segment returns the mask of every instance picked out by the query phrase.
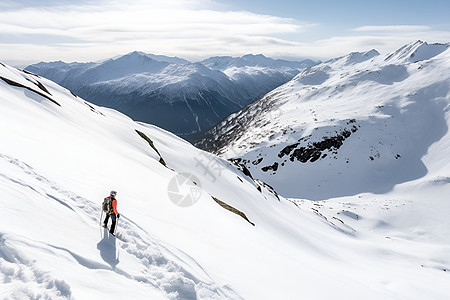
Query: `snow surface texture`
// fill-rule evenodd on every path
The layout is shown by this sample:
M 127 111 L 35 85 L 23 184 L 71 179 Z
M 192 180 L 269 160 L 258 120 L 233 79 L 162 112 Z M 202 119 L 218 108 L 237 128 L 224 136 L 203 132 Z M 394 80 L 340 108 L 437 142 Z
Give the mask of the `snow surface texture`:
M 250 103 L 258 99 L 271 90 L 290 80 L 304 68 L 316 64 L 309 60 L 297 62 L 270 59 L 261 55 L 247 55 L 240 58 L 224 57 L 216 57 L 197 63 L 191 63 L 184 59 L 148 54 L 140 52 L 133 52 L 126 55 L 99 63 L 65 63 L 61 62 L 41 63 L 28 66 L 27 70 L 54 81 L 93 103 L 119 110 L 134 119 L 157 125 L 179 135 L 185 136 L 209 129 L 232 113 L 241 109 Z M 175 116 L 168 119 L 168 115 Z
M 0 299 L 329 299 L 448 299 L 450 295 L 448 287 L 450 264 L 449 184 L 447 144 L 439 142 L 433 144 L 423 162 L 430 172 L 419 180 L 406 182 L 383 194 L 364 193 L 320 201 L 281 197 L 260 180 L 254 180 L 220 158 L 197 149 L 172 134 L 153 126 L 136 122 L 113 110 L 94 106 L 48 80 L 0 64 L 0 220 Z M 100 227 L 100 204 L 111 189 L 118 190 L 118 209 L 121 214 L 115 239 Z M 191 174 L 189 188 L 202 187 L 190 191 L 197 202 L 188 208 L 173 204 L 171 184 L 182 173 Z M 244 214 L 253 225 L 238 214 L 225 209 L 214 201 L 213 197 Z M 186 192 L 180 184 L 179 194 Z
M 203 147 L 216 148 L 216 152 L 228 158 L 236 158 L 249 169 L 253 176 L 268 183 L 284 196 L 321 200 L 367 192 L 382 194 L 391 191 L 396 185 L 418 179 L 429 180 L 443 172 L 447 176 L 448 164 L 440 161 L 446 157 L 445 147 L 450 141 L 448 133 L 450 94 L 450 53 L 447 44 L 428 44 L 420 41 L 405 46 L 393 53 L 384 57 L 374 50 L 364 53 L 355 53 L 329 61 L 303 71 L 291 81 L 273 91 L 241 112 L 233 115 L 216 127 Z

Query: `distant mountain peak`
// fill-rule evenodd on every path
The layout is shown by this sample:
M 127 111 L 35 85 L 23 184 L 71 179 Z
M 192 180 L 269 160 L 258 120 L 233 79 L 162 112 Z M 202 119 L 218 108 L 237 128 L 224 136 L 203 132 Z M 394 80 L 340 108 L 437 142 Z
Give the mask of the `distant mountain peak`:
M 380 55 L 380 54 L 377 50 L 373 49 L 368 51 L 362 52 L 351 52 L 350 54 L 336 58 L 334 58 L 325 62 L 328 63 L 339 62 L 344 64 L 345 65 L 351 65 L 361 63 L 368 60 Z
M 270 59 L 262 54 L 247 54 L 241 57 L 245 59 L 250 58 L 261 58 Z
M 240 57 L 222 56 L 218 56 L 209 58 L 205 60 L 201 61 L 201 63 L 210 68 L 219 70 L 224 71 L 231 68 L 236 68 L 257 67 L 277 69 L 291 69 L 292 71 L 301 69 L 312 66 L 318 63 L 308 59 L 297 61 L 291 61 L 279 59 L 274 59 L 267 57 L 262 54 L 247 54 Z
M 348 64 L 354 64 L 363 62 L 368 60 L 381 54 L 377 51 L 378 50 L 373 49 L 365 52 L 354 52 L 350 54 L 347 56 L 347 60 Z
M 426 42 L 419 40 L 405 45 L 404 46 L 392 53 L 387 55 L 385 61 L 391 60 L 395 60 L 413 62 L 421 61 L 430 59 L 444 52 L 450 47 L 450 43 L 443 44 L 439 43 L 429 44 Z
M 147 55 L 143 52 L 139 51 L 133 51 L 125 55 L 137 55 L 142 56 Z
M 116 62 L 124 60 L 137 60 L 135 59 L 146 61 L 153 61 L 153 59 L 145 54 L 145 53 L 137 51 L 134 51 L 119 57 L 115 59 L 110 60 L 109 62 Z

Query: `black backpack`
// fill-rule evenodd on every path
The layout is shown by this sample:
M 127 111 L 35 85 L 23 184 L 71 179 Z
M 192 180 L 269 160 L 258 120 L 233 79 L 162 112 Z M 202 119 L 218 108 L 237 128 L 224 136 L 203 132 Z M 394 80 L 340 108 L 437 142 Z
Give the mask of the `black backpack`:
M 109 213 L 113 210 L 112 205 L 112 199 L 109 195 L 108 197 L 104 198 L 104 200 L 102 204 L 102 209 L 105 213 Z

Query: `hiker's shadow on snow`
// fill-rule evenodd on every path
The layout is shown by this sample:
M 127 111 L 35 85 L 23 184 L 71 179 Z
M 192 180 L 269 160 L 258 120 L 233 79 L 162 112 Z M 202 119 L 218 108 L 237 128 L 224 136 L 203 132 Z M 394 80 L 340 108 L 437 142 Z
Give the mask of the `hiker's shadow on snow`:
M 114 271 L 116 267 L 119 262 L 116 245 L 116 238 L 110 234 L 109 233 L 106 227 L 103 231 L 103 237 L 99 243 L 97 244 L 97 248 L 100 252 L 100 255 L 103 260 L 110 265 Z

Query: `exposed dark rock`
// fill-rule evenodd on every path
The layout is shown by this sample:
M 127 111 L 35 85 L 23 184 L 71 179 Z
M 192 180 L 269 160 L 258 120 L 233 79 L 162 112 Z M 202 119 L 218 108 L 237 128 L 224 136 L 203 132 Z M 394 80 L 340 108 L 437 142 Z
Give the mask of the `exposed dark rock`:
M 160 158 L 159 162 L 166 167 L 168 166 L 157 149 L 154 145 L 153 141 L 146 135 L 142 132 L 138 130 L 135 130 L 144 140 L 148 142 L 152 149 L 154 149 L 159 156 Z
M 260 158 L 252 162 L 253 165 L 257 165 L 262 162 L 263 158 Z
M 36 74 L 31 72 L 24 69 L 21 69 L 23 70 L 19 70 L 27 74 L 35 76 L 39 78 L 42 78 L 40 76 Z
M 229 159 L 229 161 L 235 165 L 243 174 L 249 177 L 253 180 L 253 177 L 251 173 L 245 165 L 246 162 L 241 163 L 242 159 L 241 158 L 238 158 L 234 159 Z
M 20 83 L 14 81 L 1 76 L 0 75 L 0 79 L 1 79 L 8 84 L 12 86 L 23 88 L 24 88 L 37 94 L 49 100 L 59 106 L 61 106 L 60 104 L 49 96 L 39 91 L 33 89 Z
M 281 158 L 285 155 L 289 155 L 292 151 L 292 150 L 296 148 L 300 143 L 297 143 L 287 146 L 281 150 L 279 154 L 278 155 L 279 158 Z
M 261 168 L 262 171 L 267 172 L 269 170 L 277 171 L 278 169 L 278 162 L 275 162 L 273 165 L 269 166 L 268 166 Z
M 84 100 L 84 104 L 88 106 L 89 107 L 91 111 L 104 116 L 104 114 L 99 111 L 96 110 L 92 105 L 85 101 Z
M 274 195 L 279 201 L 281 201 L 278 194 L 273 187 L 265 182 L 258 179 L 254 181 L 258 183 L 258 189 L 261 193 L 262 191 L 261 186 L 265 187 L 268 191 Z
M 236 165 L 237 164 L 238 164 L 243 160 L 240 158 L 233 158 L 229 159 L 229 161 Z
M 34 81 L 27 78 L 26 79 L 26 80 L 34 84 L 40 89 L 46 93 L 50 95 L 52 95 L 48 90 L 42 83 L 38 81 Z
M 51 95 L 52 95 L 48 90 L 41 82 L 37 81 L 34 83 L 43 91 Z
M 249 220 L 245 214 L 244 213 L 220 200 L 213 196 L 211 196 L 213 200 L 217 203 L 222 207 L 242 217 L 243 218 L 252 225 L 255 226 L 255 224 Z
M 305 146 L 297 148 L 301 143 L 302 139 L 304 141 L 310 139 L 310 136 L 300 139 L 299 143 L 295 143 L 291 145 L 287 146 L 282 149 L 278 155 L 279 159 L 286 155 L 290 155 L 290 160 L 292 161 L 297 160 L 303 163 L 309 162 L 314 162 L 321 158 L 325 158 L 328 154 L 322 152 L 328 150 L 336 154 L 336 150 L 340 148 L 345 140 L 358 130 L 358 126 L 354 126 L 349 130 L 345 129 L 335 136 L 327 137 L 323 137 L 323 140 L 317 142 L 309 143 Z M 347 122 L 348 124 L 357 122 L 353 119 Z M 266 171 L 270 169 L 269 167 L 264 167 L 268 169 Z
M 314 147 L 312 148 L 301 147 L 301 148 L 294 150 L 293 154 L 291 154 L 290 159 L 292 162 L 295 159 L 303 163 L 305 163 L 310 160 L 312 163 L 320 158 L 321 154 L 320 150 Z

